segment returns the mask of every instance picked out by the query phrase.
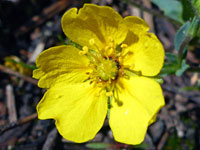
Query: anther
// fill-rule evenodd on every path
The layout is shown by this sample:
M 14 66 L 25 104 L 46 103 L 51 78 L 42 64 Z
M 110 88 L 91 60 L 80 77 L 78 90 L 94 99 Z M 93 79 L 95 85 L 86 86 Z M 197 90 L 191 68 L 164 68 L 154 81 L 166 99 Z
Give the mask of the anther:
M 106 96 L 113 96 L 113 92 L 111 90 L 110 92 L 106 92 Z
M 83 46 L 82 51 L 79 52 L 80 55 L 86 55 L 84 54 L 88 53 L 88 47 L 87 46 Z
M 111 83 L 111 78 L 109 78 L 108 83 L 111 84 L 112 82 Z
M 127 44 L 123 44 L 119 47 L 123 48 L 127 48 L 129 46 Z
M 132 65 L 128 68 L 131 70 L 134 70 L 134 65 Z
M 111 77 L 112 80 L 116 79 L 114 78 L 116 77 Z
M 94 45 L 95 44 L 95 40 L 94 39 L 90 39 L 89 42 L 90 45 Z
M 114 41 L 112 37 L 108 37 L 109 42 L 113 42 Z
M 118 61 L 120 62 L 118 63 L 122 63 L 123 61 L 123 57 L 119 57 Z
M 85 46 L 82 48 L 84 52 L 88 52 L 88 48 L 89 47 Z

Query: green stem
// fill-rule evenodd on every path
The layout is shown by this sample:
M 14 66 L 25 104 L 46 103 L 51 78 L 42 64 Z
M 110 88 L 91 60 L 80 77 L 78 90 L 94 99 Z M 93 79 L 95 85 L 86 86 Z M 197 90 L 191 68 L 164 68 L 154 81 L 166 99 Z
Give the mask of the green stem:
M 188 0 L 188 1 L 191 5 L 192 9 L 195 14 L 195 15 L 200 21 L 200 17 L 199 14 L 197 10 L 194 6 L 191 0 Z
M 183 57 L 183 52 L 187 44 L 190 42 L 191 38 L 190 36 L 187 36 L 182 43 L 178 51 L 178 60 L 180 63 Z

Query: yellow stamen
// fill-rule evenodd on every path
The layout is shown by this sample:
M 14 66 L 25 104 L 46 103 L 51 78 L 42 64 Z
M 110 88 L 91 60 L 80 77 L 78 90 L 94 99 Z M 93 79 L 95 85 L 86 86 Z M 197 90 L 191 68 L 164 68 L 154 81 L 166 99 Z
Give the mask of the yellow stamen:
M 89 44 L 92 46 L 94 46 L 101 56 L 104 57 L 103 53 L 99 48 L 97 44 L 96 44 L 94 39 L 93 38 L 89 40 Z
M 131 70 L 134 70 L 134 65 L 132 65 L 128 68 Z
M 90 45 L 94 45 L 95 44 L 95 40 L 94 39 L 90 39 L 89 42 Z
M 110 92 L 106 92 L 106 96 L 113 96 L 113 92 L 111 90 Z
M 123 48 L 127 48 L 129 46 L 127 44 L 123 44 L 120 46 L 123 50 Z
M 115 40 L 111 37 L 108 37 L 109 42 L 113 42 Z
M 84 54 L 88 53 L 88 47 L 87 46 L 83 46 L 82 51 L 79 52 L 80 55 L 86 55 Z

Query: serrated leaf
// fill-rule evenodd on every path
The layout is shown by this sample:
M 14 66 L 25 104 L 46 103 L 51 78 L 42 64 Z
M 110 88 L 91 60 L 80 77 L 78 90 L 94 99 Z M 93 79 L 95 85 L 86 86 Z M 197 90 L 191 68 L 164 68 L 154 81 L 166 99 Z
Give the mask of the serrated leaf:
M 183 18 L 182 20 L 183 8 L 181 2 L 176 0 L 151 0 L 154 4 L 158 6 L 160 9 L 164 11 L 165 15 L 181 23 L 184 23 Z
M 174 42 L 175 48 L 177 51 L 179 50 L 181 45 L 185 39 L 188 35 L 187 34 L 191 23 L 189 21 L 185 23 L 177 32 L 175 36 Z

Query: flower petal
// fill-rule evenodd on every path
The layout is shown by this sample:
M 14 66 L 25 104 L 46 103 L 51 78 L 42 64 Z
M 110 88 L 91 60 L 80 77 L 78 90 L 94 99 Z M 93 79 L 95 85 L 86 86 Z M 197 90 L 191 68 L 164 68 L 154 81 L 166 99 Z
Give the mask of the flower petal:
M 91 49 L 96 50 L 96 47 L 100 48 L 98 49 L 103 49 L 108 43 L 112 38 L 114 40 L 116 44 L 120 44 L 125 38 L 126 37 L 127 29 L 126 25 L 123 23 L 123 19 L 113 8 L 106 6 L 99 6 L 92 4 L 85 4 L 79 11 L 75 8 L 73 8 L 69 10 L 63 15 L 62 20 L 62 26 L 63 30 L 67 37 L 68 37 L 73 41 L 83 46 L 87 46 Z M 92 46 L 89 41 L 92 39 L 95 41 L 96 46 Z
M 36 61 L 36 66 L 37 64 L 38 69 L 34 70 L 33 75 L 34 78 L 39 79 L 38 86 L 44 88 L 48 88 L 52 85 L 53 85 L 55 81 L 60 81 L 68 83 L 81 82 L 82 82 L 88 78 L 88 76 L 85 72 L 89 72 L 92 70 L 88 67 L 89 61 L 89 60 L 85 55 L 81 55 L 79 54 L 79 50 L 75 48 L 72 46 L 55 46 L 57 47 L 48 48 L 50 49 L 46 50 L 40 54 Z
M 136 16 L 128 16 L 124 18 L 124 20 L 126 24 L 130 31 L 136 34 L 147 32 L 149 31 L 149 27 L 147 23 L 142 19 Z
M 110 112 L 110 121 L 109 119 L 110 126 L 113 132 L 114 137 L 117 141 L 128 144 L 137 144 L 141 143 L 144 139 L 148 126 L 152 121 L 154 119 L 155 115 L 164 104 L 164 101 L 161 88 L 159 84 L 155 81 L 149 78 L 143 77 L 135 76 L 128 79 L 120 79 L 116 88 L 115 97 L 119 97 L 112 100 L 112 106 Z
M 128 51 L 134 53 L 131 55 L 127 55 L 123 60 L 123 65 L 126 65 L 133 66 L 135 72 L 136 71 L 141 72 L 142 75 L 149 76 L 153 76 L 157 75 L 160 71 L 163 65 L 164 61 L 164 49 L 161 43 L 153 33 L 148 33 L 144 34 L 140 34 L 137 38 L 132 38 L 132 45 L 130 39 L 129 42 L 127 45 L 129 46 L 127 49 Z M 130 35 L 135 35 L 132 33 L 130 33 Z
M 59 132 L 65 139 L 76 142 L 84 142 L 89 140 L 93 138 L 102 126 L 107 112 L 107 98 L 104 91 L 99 95 L 100 88 L 93 88 L 93 85 L 89 84 L 89 82 L 80 83 L 76 84 L 66 84 L 62 82 L 53 86 L 49 89 L 47 91 L 37 106 L 37 110 L 39 119 L 48 119 L 52 118 L 56 120 L 56 126 Z

